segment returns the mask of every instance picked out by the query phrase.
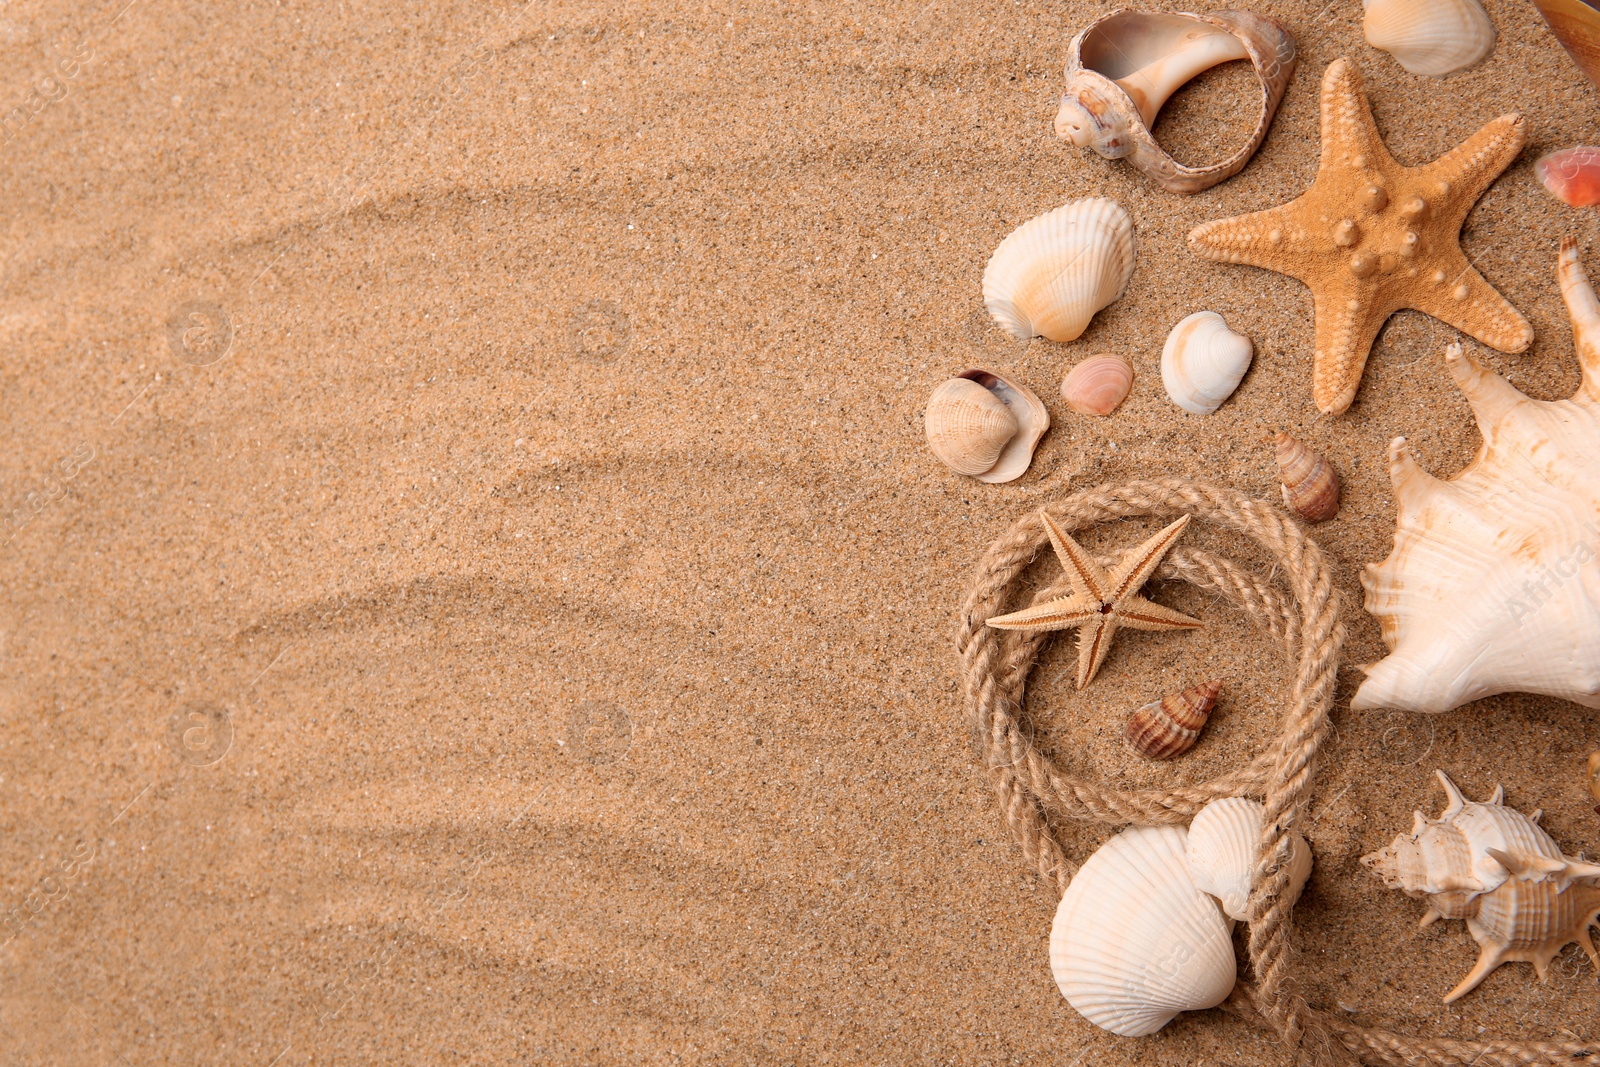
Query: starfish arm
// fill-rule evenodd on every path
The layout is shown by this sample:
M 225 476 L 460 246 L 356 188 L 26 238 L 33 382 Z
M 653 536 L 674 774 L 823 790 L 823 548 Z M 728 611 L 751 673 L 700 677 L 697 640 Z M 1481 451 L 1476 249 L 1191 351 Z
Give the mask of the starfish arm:
M 1466 141 L 1442 157 L 1416 170 L 1421 190 L 1420 195 L 1430 208 L 1446 202 L 1455 204 L 1463 220 L 1477 200 L 1520 153 L 1525 141 L 1525 122 L 1520 114 L 1512 113 L 1497 118 L 1483 127 Z
M 1321 154 L 1319 162 L 1319 175 L 1343 168 L 1377 166 L 1392 159 L 1377 129 L 1365 96 L 1363 79 L 1358 69 L 1344 56 L 1329 64 L 1322 81 L 1320 103 L 1321 133 Z
M 1078 591 L 1097 601 L 1106 601 L 1111 583 L 1107 574 L 1086 550 L 1062 530 L 1048 514 L 1041 510 L 1040 517 L 1069 580 Z
M 1124 554 L 1111 576 L 1109 599 L 1119 601 L 1138 591 L 1150 577 L 1189 523 L 1190 516 L 1185 514 L 1140 545 Z
M 1315 323 L 1315 342 L 1313 376 L 1313 398 L 1317 409 L 1328 414 L 1340 414 L 1349 407 L 1360 384 L 1373 340 L 1378 330 L 1394 309 L 1379 303 L 1376 288 L 1346 272 L 1326 278 L 1314 291 Z
M 1081 690 L 1092 680 L 1107 656 L 1116 627 L 1103 615 L 1099 615 L 1090 623 L 1079 630 L 1079 658 L 1076 688 Z
M 1303 210 L 1302 197 L 1287 204 L 1253 213 L 1208 221 L 1193 228 L 1186 239 L 1192 254 L 1208 260 L 1259 267 L 1305 280 L 1301 266 L 1306 254 L 1313 252 L 1312 239 L 1299 220 Z
M 1142 597 L 1132 597 L 1118 608 L 1112 617 L 1118 626 L 1145 631 L 1160 631 L 1201 628 L 1204 624 L 1200 621 Z
M 1466 259 L 1463 254 L 1454 251 L 1441 257 L 1443 265 L 1435 267 L 1432 277 L 1444 276 L 1442 281 L 1419 288 L 1414 294 L 1413 307 L 1432 316 L 1498 350 L 1511 353 L 1521 352 L 1530 345 L 1533 335 L 1532 326 Z
M 1080 625 L 1100 617 L 1099 605 L 1089 601 L 1080 594 L 1075 593 L 1071 596 L 1057 599 L 1009 614 L 988 619 L 987 625 L 993 628 L 1007 630 L 1058 630 Z

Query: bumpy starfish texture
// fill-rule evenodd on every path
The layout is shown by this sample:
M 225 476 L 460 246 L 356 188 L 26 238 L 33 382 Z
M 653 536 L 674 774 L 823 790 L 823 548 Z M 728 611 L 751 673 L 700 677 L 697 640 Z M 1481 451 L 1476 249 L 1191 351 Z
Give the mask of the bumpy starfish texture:
M 1197 620 L 1137 595 L 1187 525 L 1190 516 L 1185 515 L 1142 544 L 1125 552 L 1108 573 L 1088 552 L 1057 526 L 1047 513 L 1039 514 L 1066 574 L 1072 593 L 1018 612 L 989 619 L 988 625 L 999 629 L 1022 630 L 1079 629 L 1079 658 L 1076 686 L 1081 690 L 1091 681 L 1108 654 L 1112 638 L 1119 627 L 1150 631 L 1193 629 L 1204 625 Z
M 1406 307 L 1426 313 L 1501 351 L 1524 351 L 1533 339 L 1531 325 L 1472 266 L 1459 247 L 1460 228 L 1476 200 L 1520 152 L 1525 138 L 1520 114 L 1502 115 L 1439 160 L 1417 167 L 1401 167 L 1384 146 L 1368 108 L 1360 74 L 1346 58 L 1331 63 L 1323 78 L 1321 104 L 1321 157 L 1315 183 L 1297 200 L 1273 209 L 1201 224 L 1188 235 L 1191 250 L 1204 258 L 1260 267 L 1297 278 L 1313 291 L 1315 316 L 1314 401 L 1322 412 L 1338 415 L 1352 403 L 1378 329 L 1393 313 Z

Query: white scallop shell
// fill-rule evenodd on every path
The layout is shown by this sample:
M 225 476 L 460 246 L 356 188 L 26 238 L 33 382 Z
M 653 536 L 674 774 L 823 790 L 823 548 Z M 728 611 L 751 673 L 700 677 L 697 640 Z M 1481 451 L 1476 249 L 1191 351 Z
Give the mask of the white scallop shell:
M 1135 827 L 1122 831 L 1093 854 L 1071 882 L 1057 909 L 1050 940 L 1051 967 L 1059 988 L 1070 1004 L 1093 1024 L 1124 1036 L 1144 1036 L 1157 1031 L 1180 1012 L 1217 1006 L 1228 996 L 1237 980 L 1230 925 L 1215 899 L 1195 888 L 1185 860 L 1186 831 L 1176 827 Z
M 1205 415 L 1213 413 L 1237 388 L 1252 360 L 1253 346 L 1249 338 L 1230 330 L 1221 315 L 1211 311 L 1198 311 L 1181 320 L 1169 334 L 1162 353 L 1162 379 L 1168 395 L 1178 406 L 1191 413 Z
M 1439 77 L 1473 65 L 1481 60 L 1493 49 L 1497 30 L 1478 0 L 1364 0 L 1363 30 L 1367 41 L 1372 47 L 1389 52 L 1405 69 L 1414 74 Z
M 1247 901 L 1253 882 L 1256 849 L 1262 830 L 1264 807 L 1249 798 L 1227 798 L 1209 803 L 1193 818 L 1187 838 L 1186 857 L 1196 887 L 1218 898 L 1225 913 L 1234 920 L 1248 919 Z M 1286 891 L 1291 905 L 1297 900 L 1310 873 L 1312 858 L 1310 847 L 1298 832 L 1290 832 L 1290 879 Z
M 1003 240 L 988 261 L 983 281 L 984 300 L 994 320 L 1018 341 L 1039 335 L 1058 342 L 1072 341 L 1082 334 L 1094 314 L 1123 294 L 1134 269 L 1135 251 L 1132 220 L 1122 207 L 1110 199 L 1093 198 L 1073 201 L 1023 224 Z

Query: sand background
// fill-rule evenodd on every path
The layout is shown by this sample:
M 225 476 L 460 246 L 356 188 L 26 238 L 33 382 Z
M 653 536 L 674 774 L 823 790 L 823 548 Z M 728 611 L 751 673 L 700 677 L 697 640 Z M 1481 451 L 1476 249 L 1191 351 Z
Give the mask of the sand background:
M 1526 111 L 1530 146 L 1467 220 L 1467 254 L 1536 326 L 1534 347 L 1516 357 L 1467 346 L 1535 397 L 1566 396 L 1579 378 L 1553 275 L 1559 236 L 1578 233 L 1595 268 L 1594 217 L 1548 199 L 1531 170 L 1542 151 L 1595 139 L 1596 96 L 1523 0 L 1488 0 L 1501 37 L 1489 62 L 1445 81 L 1417 78 L 1362 42 L 1357 2 L 1268 4 L 1298 37 L 1302 61 L 1265 145 L 1241 176 L 1186 199 L 1051 135 L 1067 41 L 1106 6 L 1012 2 L 776 5 L 179 5 L 143 0 L 128 7 L 9 2 L 0 8 L 0 104 L 28 114 L 3 147 L 0 502 L 12 518 L 0 564 L 0 907 L 28 921 L 0 948 L 0 1059 L 12 1064 L 611 1063 L 1280 1063 L 1276 1042 L 1215 1011 L 1183 1017 L 1142 1043 L 1093 1030 L 1055 992 L 1044 950 L 1056 899 L 1004 837 L 966 738 L 953 642 L 955 608 L 982 548 L 1027 508 L 1098 481 L 1179 472 L 1275 496 L 1269 432 L 1284 427 L 1327 453 L 1345 478 L 1345 510 L 1317 532 L 1346 598 L 1350 664 L 1383 653 L 1355 579 L 1393 534 L 1383 445 L 1404 432 L 1429 470 L 1448 475 L 1471 457 L 1478 435 L 1439 358 L 1454 331 L 1412 312 L 1390 320 L 1348 415 L 1318 418 L 1310 399 L 1310 294 L 1276 274 L 1197 261 L 1182 243 L 1194 223 L 1286 201 L 1314 176 L 1319 75 L 1340 54 L 1357 60 L 1390 149 L 1405 163 L 1436 158 L 1501 111 Z M 1355 668 L 1346 669 L 1310 828 L 1317 868 L 1298 914 L 1299 969 L 1313 1002 L 1367 1023 L 1432 1034 L 1595 1033 L 1596 977 L 1571 946 L 1544 987 L 1515 963 L 1454 1007 L 1438 1002 L 1477 954 L 1460 922 L 1416 929 L 1421 907 L 1380 886 L 1355 860 L 1441 803 L 1436 766 L 1481 797 L 1498 781 L 1572 853 L 1600 842 L 1580 774 L 1595 715 L 1569 703 L 1508 695 L 1437 718 L 1347 712 Z M 1196 779 L 1243 760 L 1268 736 L 1287 671 L 1274 645 L 1226 605 L 1174 584 L 1154 595 L 1212 624 L 1199 635 L 1124 635 L 1089 692 L 1071 690 L 1071 642 L 1049 647 L 1030 693 L 1042 741 L 1066 763 L 1134 784 Z M 1011 343 L 985 320 L 978 287 L 986 255 L 1013 226 L 1074 196 L 1115 196 L 1135 218 L 1140 260 L 1129 290 L 1073 345 Z M 936 382 L 973 363 L 1014 372 L 1048 401 L 1056 422 L 1022 481 L 991 487 L 951 475 L 924 448 L 921 407 Z M 1159 388 L 1159 345 L 1180 316 L 1216 309 L 1257 342 L 1254 370 L 1215 417 L 1183 416 Z M 1204 673 L 1224 677 L 1228 694 L 1201 746 L 1170 767 L 1139 767 L 1116 739 L 1130 707 Z M 1252 79 L 1237 63 L 1185 89 L 1157 128 L 1182 159 L 1203 160 L 1245 135 Z M 1140 375 L 1125 407 L 1105 421 L 1072 415 L 1055 394 L 1066 367 L 1096 350 L 1128 355 Z M 1084 535 L 1096 547 L 1130 544 L 1149 528 L 1133 522 Z M 1104 835 L 1069 827 L 1063 839 L 1080 862 Z M 1191 540 L 1237 554 L 1238 542 L 1197 528 Z

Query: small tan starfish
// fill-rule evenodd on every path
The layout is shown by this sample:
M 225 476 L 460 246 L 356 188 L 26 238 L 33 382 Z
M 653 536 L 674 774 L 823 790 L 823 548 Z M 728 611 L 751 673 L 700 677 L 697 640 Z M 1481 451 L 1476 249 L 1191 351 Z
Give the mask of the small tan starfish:
M 1358 70 L 1344 57 L 1330 64 L 1323 78 L 1321 102 L 1321 159 L 1314 185 L 1296 200 L 1273 209 L 1201 224 L 1189 233 L 1190 250 L 1204 258 L 1256 266 L 1294 277 L 1313 290 L 1315 317 L 1314 400 L 1321 412 L 1339 414 L 1352 403 L 1377 331 L 1392 313 L 1407 307 L 1428 314 L 1503 352 L 1521 352 L 1532 342 L 1532 326 L 1472 266 L 1459 247 L 1460 228 L 1477 199 L 1520 152 L 1525 138 L 1520 114 L 1502 115 L 1439 160 L 1417 167 L 1401 167 L 1388 152 L 1371 117 Z
M 1108 654 L 1113 635 L 1119 627 L 1150 631 L 1199 628 L 1203 623 L 1137 595 L 1187 525 L 1190 516 L 1185 515 L 1142 544 L 1125 552 L 1108 574 L 1088 552 L 1057 526 L 1045 511 L 1039 514 L 1062 565 L 1073 593 L 1017 612 L 987 620 L 990 627 L 1011 630 L 1041 630 L 1079 629 L 1079 660 L 1076 687 L 1081 690 L 1091 681 Z

